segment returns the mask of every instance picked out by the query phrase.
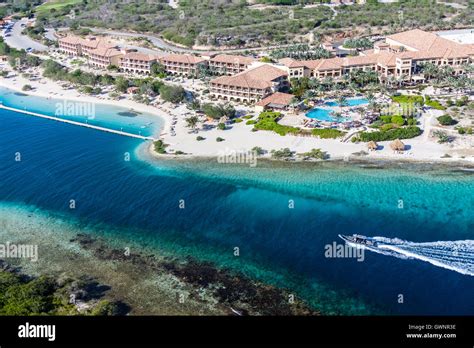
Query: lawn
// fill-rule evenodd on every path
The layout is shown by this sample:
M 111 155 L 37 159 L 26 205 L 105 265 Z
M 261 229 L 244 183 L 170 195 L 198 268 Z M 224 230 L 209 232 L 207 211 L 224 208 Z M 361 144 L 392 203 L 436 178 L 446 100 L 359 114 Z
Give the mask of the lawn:
M 50 11 L 53 9 L 57 10 L 63 7 L 70 5 L 74 5 L 82 2 L 82 0 L 49 0 L 49 1 L 37 7 L 35 11 L 40 12 Z

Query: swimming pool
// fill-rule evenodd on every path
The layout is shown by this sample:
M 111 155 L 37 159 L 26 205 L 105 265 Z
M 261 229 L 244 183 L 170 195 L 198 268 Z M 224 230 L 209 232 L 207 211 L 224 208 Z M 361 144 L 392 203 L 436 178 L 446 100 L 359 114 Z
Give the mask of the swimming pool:
M 306 115 L 306 117 L 319 120 L 321 121 L 338 122 L 343 122 L 347 121 L 347 119 L 342 117 L 338 119 L 330 114 L 335 110 L 329 109 L 324 109 L 317 108 L 310 110 Z
M 353 99 L 347 99 L 347 105 L 350 106 L 355 106 L 367 104 L 370 102 L 365 98 L 355 98 Z M 336 101 L 327 101 L 329 102 L 325 102 L 325 105 L 332 107 L 340 106 L 338 105 L 340 104 Z
M 337 122 L 344 122 L 348 120 L 347 118 L 341 118 L 337 119 L 330 114 L 334 111 L 338 111 L 336 107 L 340 105 L 335 101 L 329 101 L 324 103 L 325 107 L 326 106 L 332 107 L 328 109 L 315 108 L 306 113 L 306 117 L 322 121 Z M 368 104 L 368 100 L 364 98 L 355 98 L 353 99 L 347 99 L 348 106 L 354 106 Z

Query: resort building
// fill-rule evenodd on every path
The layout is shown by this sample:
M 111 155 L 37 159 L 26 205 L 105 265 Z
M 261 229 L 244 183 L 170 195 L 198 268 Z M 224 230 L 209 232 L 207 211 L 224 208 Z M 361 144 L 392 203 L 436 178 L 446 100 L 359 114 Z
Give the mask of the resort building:
M 99 48 L 105 49 L 116 48 L 117 46 L 113 44 L 106 40 L 97 38 L 92 36 L 82 40 L 81 45 L 82 56 L 89 57 L 91 54 L 91 52 Z
M 374 49 L 365 51 L 358 56 L 342 58 L 334 58 L 306 61 L 298 61 L 288 58 L 282 59 L 278 62 L 288 71 L 289 78 L 310 77 L 316 77 L 322 79 L 330 77 L 336 79 L 355 70 L 376 71 L 382 80 L 392 77 L 408 82 L 418 82 L 424 80 L 424 76 L 420 74 L 421 64 L 430 63 L 440 66 L 451 66 L 455 74 L 463 73 L 464 65 L 470 63 L 474 60 L 474 46 L 465 44 L 461 44 L 442 38 L 435 34 L 416 29 L 388 36 L 385 41 L 375 43 Z
M 135 52 L 127 52 L 120 58 L 120 62 L 119 67 L 122 72 L 139 74 L 144 75 L 148 75 L 151 73 L 151 69 L 152 65 L 158 61 L 157 57 L 152 55 Z
M 251 64 L 256 60 L 250 57 L 235 55 L 220 54 L 216 56 L 209 59 L 209 69 L 214 73 L 221 75 L 233 75 L 244 71 L 248 69 Z
M 188 54 L 170 54 L 159 58 L 160 63 L 164 66 L 167 73 L 178 75 L 185 75 L 187 76 L 194 75 L 199 71 L 199 67 L 203 67 L 207 66 L 207 60 L 203 58 Z
M 290 79 L 295 78 L 309 77 L 311 75 L 311 71 L 306 61 L 300 61 L 290 58 L 283 58 L 278 61 L 278 63 L 284 66 L 288 73 L 288 76 Z
M 120 63 L 120 59 L 123 55 L 123 53 L 115 48 L 99 47 L 99 48 L 92 50 L 88 52 L 88 61 L 90 65 L 98 68 L 105 69 L 110 66 L 116 66 L 118 67 Z
M 275 110 L 287 110 L 290 105 L 294 95 L 280 92 L 276 92 L 263 99 L 259 101 L 255 104 L 255 108 L 256 112 L 261 112 L 268 109 Z
M 120 51 L 106 40 L 93 37 L 82 38 L 72 35 L 59 39 L 59 49 L 70 56 L 83 56 L 89 59 L 91 65 L 101 68 L 116 65 L 124 72 L 146 75 L 151 73 L 153 63 L 158 62 L 163 65 L 166 73 L 187 76 L 197 76 L 201 66 L 223 76 L 213 79 L 210 83 L 210 95 L 219 99 L 242 101 L 253 103 L 261 101 L 258 106 L 264 108 L 272 104 L 276 105 L 289 96 L 275 93 L 288 88 L 290 78 L 313 77 L 323 80 L 330 78 L 337 80 L 356 71 L 374 71 L 382 82 L 393 78 L 406 83 L 422 82 L 425 78 L 421 72 L 422 64 L 431 63 L 437 66 L 451 66 L 454 75 L 464 73 L 464 66 L 474 61 L 474 45 L 454 42 L 429 32 L 416 29 L 388 36 L 384 41 L 376 42 L 373 49 L 363 51 L 357 56 L 340 57 L 312 60 L 297 60 L 290 58 L 280 59 L 277 64 L 261 63 L 250 57 L 235 55 L 209 53 L 199 57 L 191 54 L 169 54 L 163 57 L 127 51 Z M 332 44 L 326 43 L 324 47 L 329 48 Z
M 210 81 L 210 90 L 211 96 L 218 99 L 239 101 L 243 101 L 253 103 L 262 99 L 275 92 L 289 88 L 288 73 L 284 70 L 269 64 L 263 64 L 244 72 L 231 76 L 222 76 Z
M 89 57 L 90 53 L 94 50 L 101 48 L 112 48 L 117 47 L 106 40 L 91 36 L 84 39 L 78 36 L 72 35 L 68 35 L 68 36 L 58 39 L 59 51 L 67 55 L 75 57 L 82 56 Z
M 82 54 L 82 48 L 81 44 L 83 39 L 79 37 L 75 36 L 67 36 L 62 38 L 61 37 L 58 41 L 59 47 L 60 52 L 69 56 L 75 56 L 73 57 L 81 56 Z
M 416 71 L 419 65 L 425 63 L 431 63 L 440 66 L 451 66 L 454 70 L 455 74 L 463 73 L 463 65 L 470 63 L 474 60 L 474 49 L 472 45 L 463 44 L 457 43 L 441 37 L 433 33 L 423 31 L 418 29 L 414 29 L 409 31 L 391 35 L 386 38 L 386 43 L 392 46 L 399 47 L 403 47 L 403 52 L 398 55 L 396 59 L 397 70 L 396 73 L 400 74 L 403 68 L 405 73 L 411 74 Z

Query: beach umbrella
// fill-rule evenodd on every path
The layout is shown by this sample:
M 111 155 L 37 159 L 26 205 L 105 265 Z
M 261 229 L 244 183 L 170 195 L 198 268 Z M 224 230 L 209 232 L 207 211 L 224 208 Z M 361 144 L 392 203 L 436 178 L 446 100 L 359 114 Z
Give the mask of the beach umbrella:
M 391 143 L 390 142 L 390 147 L 395 151 L 404 151 L 405 149 L 405 145 L 400 139 L 396 139 L 396 140 Z
M 378 146 L 376 142 L 374 141 L 369 141 L 367 145 L 368 149 L 372 151 L 377 150 Z

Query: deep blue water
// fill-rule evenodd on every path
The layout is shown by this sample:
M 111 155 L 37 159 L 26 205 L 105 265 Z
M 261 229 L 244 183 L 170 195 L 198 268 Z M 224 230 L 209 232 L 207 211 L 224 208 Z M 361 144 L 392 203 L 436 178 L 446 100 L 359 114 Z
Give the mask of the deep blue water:
M 474 314 L 474 277 L 417 260 L 400 258 L 367 252 L 363 263 L 352 259 L 325 258 L 324 246 L 340 241 L 336 235 L 357 233 L 420 242 L 446 241 L 447 248 L 450 241 L 474 239 L 474 174 L 466 172 L 415 166 L 387 168 L 366 168 L 352 164 L 285 164 L 260 162 L 256 168 L 244 166 L 219 164 L 215 161 L 155 161 L 146 156 L 146 147 L 138 140 L 0 110 L 0 202 L 21 208 L 36 207 L 45 213 L 80 222 L 78 227 L 95 228 L 97 234 L 126 238 L 180 256 L 191 255 L 200 259 L 213 261 L 223 267 L 231 267 L 259 280 L 289 288 L 313 305 L 318 305 L 327 313 L 358 314 L 372 312 L 372 306 L 385 313 L 404 314 Z M 70 199 L 76 200 L 76 210 L 69 209 Z M 240 247 L 240 257 L 233 256 L 234 247 Z M 404 304 L 397 303 L 399 293 L 404 296 Z M 178 208 L 181 199 L 185 201 L 185 209 Z M 131 153 L 131 161 L 124 160 L 127 152 Z M 294 201 L 294 209 L 289 209 L 289 200 Z M 14 162 L 19 152 L 22 161 Z M 399 200 L 403 200 L 403 209 L 399 209 Z

